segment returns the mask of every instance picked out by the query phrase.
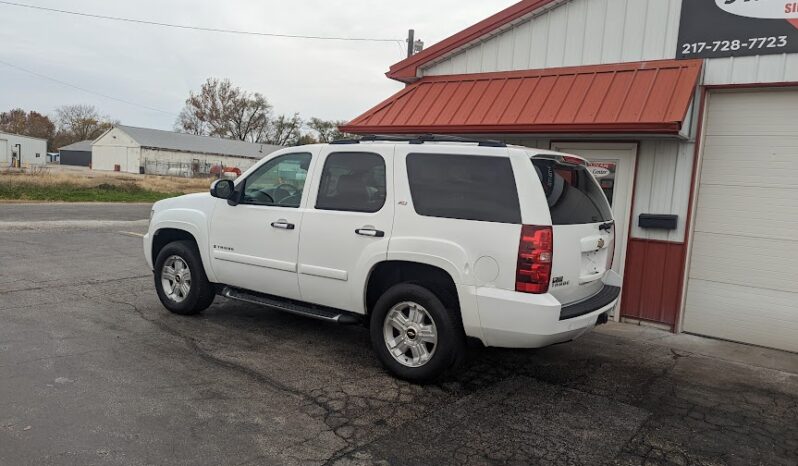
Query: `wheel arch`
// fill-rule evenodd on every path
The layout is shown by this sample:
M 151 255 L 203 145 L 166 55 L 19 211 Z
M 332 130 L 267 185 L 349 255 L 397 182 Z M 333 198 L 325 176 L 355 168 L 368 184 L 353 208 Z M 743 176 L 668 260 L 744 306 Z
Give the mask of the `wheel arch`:
M 182 222 L 164 222 L 158 224 L 153 233 L 152 246 L 152 259 L 154 264 L 160 251 L 168 244 L 175 241 L 192 241 L 197 247 L 202 263 L 206 275 L 211 282 L 216 282 L 212 267 L 207 246 L 207 242 L 202 241 L 203 236 L 193 224 Z
M 366 313 L 370 313 L 380 296 L 392 286 L 402 283 L 414 283 L 424 286 L 437 296 L 447 307 L 460 311 L 461 307 L 455 279 L 450 272 L 438 266 L 423 262 L 403 260 L 385 260 L 374 265 L 370 271 L 366 281 L 364 301 L 364 306 Z

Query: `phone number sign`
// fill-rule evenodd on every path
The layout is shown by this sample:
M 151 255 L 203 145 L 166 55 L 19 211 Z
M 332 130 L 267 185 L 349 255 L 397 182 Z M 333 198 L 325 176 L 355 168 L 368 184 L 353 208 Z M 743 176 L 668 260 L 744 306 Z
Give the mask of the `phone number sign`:
M 683 0 L 677 58 L 705 58 L 790 53 L 798 52 L 798 0 Z

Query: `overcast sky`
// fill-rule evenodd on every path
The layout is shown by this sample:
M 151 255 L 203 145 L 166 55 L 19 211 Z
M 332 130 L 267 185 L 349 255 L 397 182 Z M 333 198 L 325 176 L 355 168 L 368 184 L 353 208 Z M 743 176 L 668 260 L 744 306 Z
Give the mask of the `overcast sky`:
M 207 77 L 230 78 L 237 86 L 266 95 L 278 113 L 298 112 L 303 116 L 348 121 L 403 87 L 384 76 L 389 66 L 403 58 L 403 46 L 397 43 L 371 43 L 267 38 L 181 30 L 87 18 L 33 10 L 0 4 L 0 60 L 100 93 L 161 110 L 167 113 L 148 110 L 93 95 L 0 64 L 0 111 L 18 107 L 48 113 L 63 104 L 87 103 L 128 125 L 170 129 L 190 90 L 198 89 Z M 105 15 L 198 26 L 293 34 L 404 39 L 409 27 L 429 46 L 516 2 L 512 0 L 405 0 L 278 0 L 139 0 L 132 2 L 97 0 L 17 0 L 21 3 Z

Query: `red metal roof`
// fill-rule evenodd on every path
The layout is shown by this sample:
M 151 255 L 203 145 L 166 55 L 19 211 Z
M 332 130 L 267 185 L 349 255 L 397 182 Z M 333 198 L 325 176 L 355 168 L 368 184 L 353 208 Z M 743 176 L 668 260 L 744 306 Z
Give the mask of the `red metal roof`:
M 416 81 L 418 77 L 418 67 L 455 50 L 496 30 L 542 8 L 556 0 L 523 0 L 500 12 L 426 49 L 421 52 L 393 65 L 386 74 L 389 78 L 408 83 Z
M 406 134 L 419 133 L 481 134 L 492 133 L 562 133 L 566 132 L 623 133 L 678 133 L 686 116 L 698 79 L 702 64 L 702 60 L 664 60 L 658 61 L 521 71 L 426 77 L 406 88 L 341 128 L 345 132 L 361 134 L 382 133 Z

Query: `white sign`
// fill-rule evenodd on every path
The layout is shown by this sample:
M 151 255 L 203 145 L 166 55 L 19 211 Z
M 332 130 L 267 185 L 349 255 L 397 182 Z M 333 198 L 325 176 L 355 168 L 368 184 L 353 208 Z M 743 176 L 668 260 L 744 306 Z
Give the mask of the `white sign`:
M 715 0 L 717 6 L 727 12 L 738 16 L 761 19 L 789 19 L 798 18 L 798 2 L 794 1 L 776 0 Z
M 601 167 L 596 166 L 592 166 L 588 168 L 595 178 L 602 178 L 610 175 L 611 173 L 609 169 Z

